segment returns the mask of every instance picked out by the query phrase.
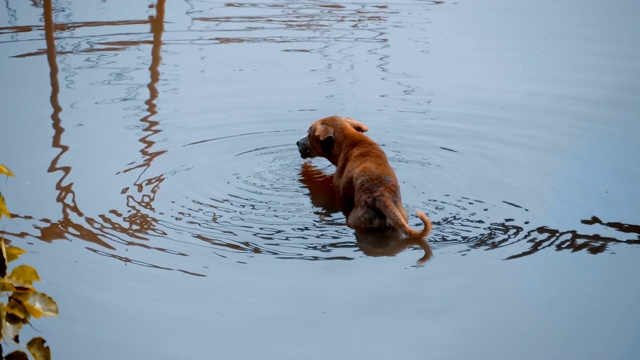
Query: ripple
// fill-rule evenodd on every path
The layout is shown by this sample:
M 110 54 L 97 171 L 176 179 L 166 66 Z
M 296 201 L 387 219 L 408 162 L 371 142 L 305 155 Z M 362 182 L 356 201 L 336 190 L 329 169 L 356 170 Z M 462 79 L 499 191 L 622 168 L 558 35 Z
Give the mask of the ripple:
M 563 229 L 558 229 L 526 220 L 532 216 L 525 207 L 508 201 L 489 202 L 463 197 L 446 196 L 446 200 L 431 199 L 423 205 L 431 209 L 430 215 L 434 224 L 434 231 L 428 241 L 434 246 L 438 247 L 462 244 L 470 246 L 463 254 L 472 249 L 482 249 L 486 250 L 503 249 L 508 250 L 506 259 L 510 260 L 532 255 L 546 249 L 575 252 L 586 251 L 592 254 L 616 251 L 613 245 L 640 245 L 640 229 L 638 225 L 615 222 L 604 222 L 595 216 Z M 499 217 L 500 214 L 508 214 L 509 217 Z
M 205 246 L 217 254 L 227 257 L 231 253 L 264 254 L 290 259 L 353 259 L 356 246 L 352 231 L 345 226 L 335 226 L 340 222 L 344 223 L 343 215 L 337 213 L 321 217 L 313 213 L 315 209 L 308 196 L 308 191 L 300 182 L 300 170 L 304 163 L 297 153 L 294 137 L 289 129 L 284 131 L 256 132 L 213 138 L 192 142 L 184 146 L 192 155 L 180 155 L 181 157 L 198 159 L 188 166 L 191 170 L 176 174 L 169 184 L 173 197 L 170 214 L 159 223 L 170 233 L 188 234 L 191 239 L 187 243 Z M 205 159 L 200 156 L 203 152 L 216 155 Z
M 283 259 L 314 260 L 349 260 L 365 256 L 394 255 L 402 251 L 421 251 L 419 247 L 398 241 L 378 242 L 383 249 L 371 249 L 372 242 L 358 241 L 355 232 L 345 225 L 346 221 L 333 198 L 331 176 L 334 168 L 322 158 L 311 162 L 300 159 L 294 144 L 301 130 L 278 130 L 220 136 L 194 141 L 179 147 L 182 152 L 175 155 L 179 159 L 192 159 L 190 163 L 175 164 L 177 168 L 189 169 L 173 172 L 164 190 L 173 195 L 166 214 L 155 214 L 164 237 L 209 250 L 220 256 L 244 263 L 247 256 L 265 255 Z M 608 236 L 595 236 L 576 225 L 571 230 L 553 229 L 530 220 L 535 218 L 526 206 L 506 199 L 479 199 L 454 195 L 446 195 L 424 201 L 425 193 L 414 183 L 402 185 L 409 193 L 422 192 L 419 196 L 405 198 L 407 209 L 423 209 L 434 221 L 434 230 L 428 241 L 436 248 L 466 244 L 463 256 L 471 249 L 489 249 L 508 248 L 511 253 L 507 258 L 512 259 L 533 254 L 542 249 L 603 252 L 614 242 L 633 244 L 639 240 L 621 233 L 614 227 L 606 227 L 615 233 Z M 407 151 L 388 150 L 390 162 L 399 172 L 417 174 L 438 166 L 411 142 Z M 415 226 L 420 226 L 419 221 L 412 217 Z

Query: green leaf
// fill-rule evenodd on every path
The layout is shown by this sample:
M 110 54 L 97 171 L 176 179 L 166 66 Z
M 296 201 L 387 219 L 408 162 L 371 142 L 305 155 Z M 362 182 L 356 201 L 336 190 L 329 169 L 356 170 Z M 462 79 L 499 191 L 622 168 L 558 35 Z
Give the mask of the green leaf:
M 30 340 L 27 344 L 27 348 L 34 358 L 36 360 L 51 360 L 51 353 L 50 348 L 46 345 L 46 341 L 41 337 L 37 337 Z

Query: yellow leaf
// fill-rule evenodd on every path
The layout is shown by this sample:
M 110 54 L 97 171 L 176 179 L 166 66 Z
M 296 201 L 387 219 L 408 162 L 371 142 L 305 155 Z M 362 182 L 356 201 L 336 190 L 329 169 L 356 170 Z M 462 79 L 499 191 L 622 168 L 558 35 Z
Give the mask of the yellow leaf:
M 6 206 L 4 198 L 0 193 L 0 218 L 1 218 L 3 214 L 9 218 L 11 218 L 11 216 Z
M 0 279 L 0 292 L 12 292 L 16 291 L 16 287 L 7 279 Z
M 35 292 L 34 287 L 24 285 L 9 277 L 4 277 L 6 278 L 0 279 L 0 292 L 14 292 L 14 295 L 18 294 Z
M 7 248 L 6 246 L 6 259 L 7 263 L 15 260 L 19 258 L 19 256 L 26 253 L 26 251 L 20 248 L 12 246 L 8 246 Z
M 5 175 L 12 177 L 15 175 L 5 166 L 1 164 L 0 165 L 0 174 Z
M 51 360 L 51 353 L 50 348 L 46 345 L 46 341 L 41 337 L 36 337 L 27 343 L 27 348 L 34 358 L 36 360 Z
M 25 306 L 27 310 L 30 314 L 36 318 L 39 318 L 43 316 L 49 317 L 53 317 L 58 316 L 58 307 L 55 301 L 49 296 L 43 293 L 32 292 L 34 293 L 14 293 L 13 296 L 22 302 Z
M 1 334 L 3 339 L 10 339 L 17 343 L 19 342 L 19 334 L 22 328 L 23 320 L 11 314 L 6 312 L 4 303 L 0 303 L 0 320 Z
M 14 315 L 19 318 L 23 320 L 26 320 L 29 314 L 25 306 L 22 302 L 11 296 L 6 306 L 6 313 Z
M 26 287 L 31 287 L 34 281 L 41 281 L 37 272 L 33 267 L 26 265 L 20 265 L 13 269 L 13 270 L 9 276 L 9 279 L 13 279 L 17 283 L 22 285 Z

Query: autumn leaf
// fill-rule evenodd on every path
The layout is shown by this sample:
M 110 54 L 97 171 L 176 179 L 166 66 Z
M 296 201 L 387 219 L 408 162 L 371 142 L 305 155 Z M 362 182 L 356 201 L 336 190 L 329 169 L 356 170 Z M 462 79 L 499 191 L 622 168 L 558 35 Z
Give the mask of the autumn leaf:
M 3 339 L 10 339 L 18 344 L 19 340 L 19 334 L 22 328 L 23 324 L 23 320 L 11 314 L 6 312 L 6 309 L 3 303 L 0 303 L 0 318 L 1 334 Z
M 12 296 L 23 303 L 30 314 L 36 318 L 39 318 L 43 316 L 50 317 L 58 316 L 58 307 L 55 301 L 49 296 L 43 293 L 34 292 L 30 293 L 14 293 Z
M 12 272 L 11 276 L 7 276 L 7 259 L 10 261 L 15 260 L 20 254 L 24 253 L 24 250 L 14 247 L 6 247 L 3 240 L 0 237 L 0 292 L 34 292 L 32 285 L 33 281 L 39 281 L 40 279 L 36 271 L 29 266 L 23 265 L 16 267 Z
M 3 196 L 0 193 L 0 218 L 4 215 L 8 217 L 9 218 L 11 218 L 11 216 L 6 206 L 6 204 Z
M 29 314 L 25 306 L 22 302 L 11 296 L 6 306 L 6 313 L 14 315 L 19 318 L 23 320 L 26 320 Z
M 35 291 L 32 287 L 17 283 L 16 281 L 10 278 L 6 277 L 7 278 L 0 279 L 0 292 L 28 293 L 35 292 Z
M 19 256 L 26 253 L 26 251 L 20 248 L 12 246 L 7 246 L 6 249 L 6 261 L 7 263 L 15 260 L 19 258 Z
M 22 351 L 18 350 L 12 352 L 5 357 L 3 358 L 6 360 L 29 360 L 28 355 Z
M 46 344 L 45 340 L 41 337 L 36 337 L 27 343 L 27 348 L 34 358 L 36 360 L 51 360 L 51 353 L 50 349 Z
M 4 243 L 4 239 L 0 237 L 0 246 L 1 250 L 0 255 L 1 256 L 0 261 L 0 278 L 4 279 L 6 277 L 7 269 L 7 252 Z
M 41 281 L 37 272 L 33 267 L 26 265 L 21 265 L 14 268 L 8 278 L 15 280 L 14 284 L 24 285 L 24 287 L 31 287 L 34 281 Z
M 0 280 L 0 292 L 11 292 L 16 291 L 16 288 L 9 282 L 4 279 Z
M 5 306 L 6 305 L 2 302 L 0 302 L 0 340 L 4 338 L 5 326 L 4 327 L 6 313 Z
M 13 177 L 14 175 L 7 167 L 1 164 L 0 165 L 0 174 L 2 175 L 6 175 L 10 177 Z
M 10 339 L 18 344 L 19 333 L 22 328 L 23 320 L 9 313 L 7 313 L 5 304 L 0 301 L 0 339 Z

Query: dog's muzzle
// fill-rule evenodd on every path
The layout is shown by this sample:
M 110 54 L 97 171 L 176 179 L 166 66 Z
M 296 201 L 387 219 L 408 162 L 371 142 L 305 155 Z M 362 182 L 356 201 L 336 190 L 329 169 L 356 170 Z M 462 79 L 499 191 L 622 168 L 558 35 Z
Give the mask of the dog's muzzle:
M 302 158 L 305 159 L 311 157 L 312 157 L 312 151 L 309 145 L 309 142 L 308 137 L 303 138 L 297 142 L 298 149 Z

